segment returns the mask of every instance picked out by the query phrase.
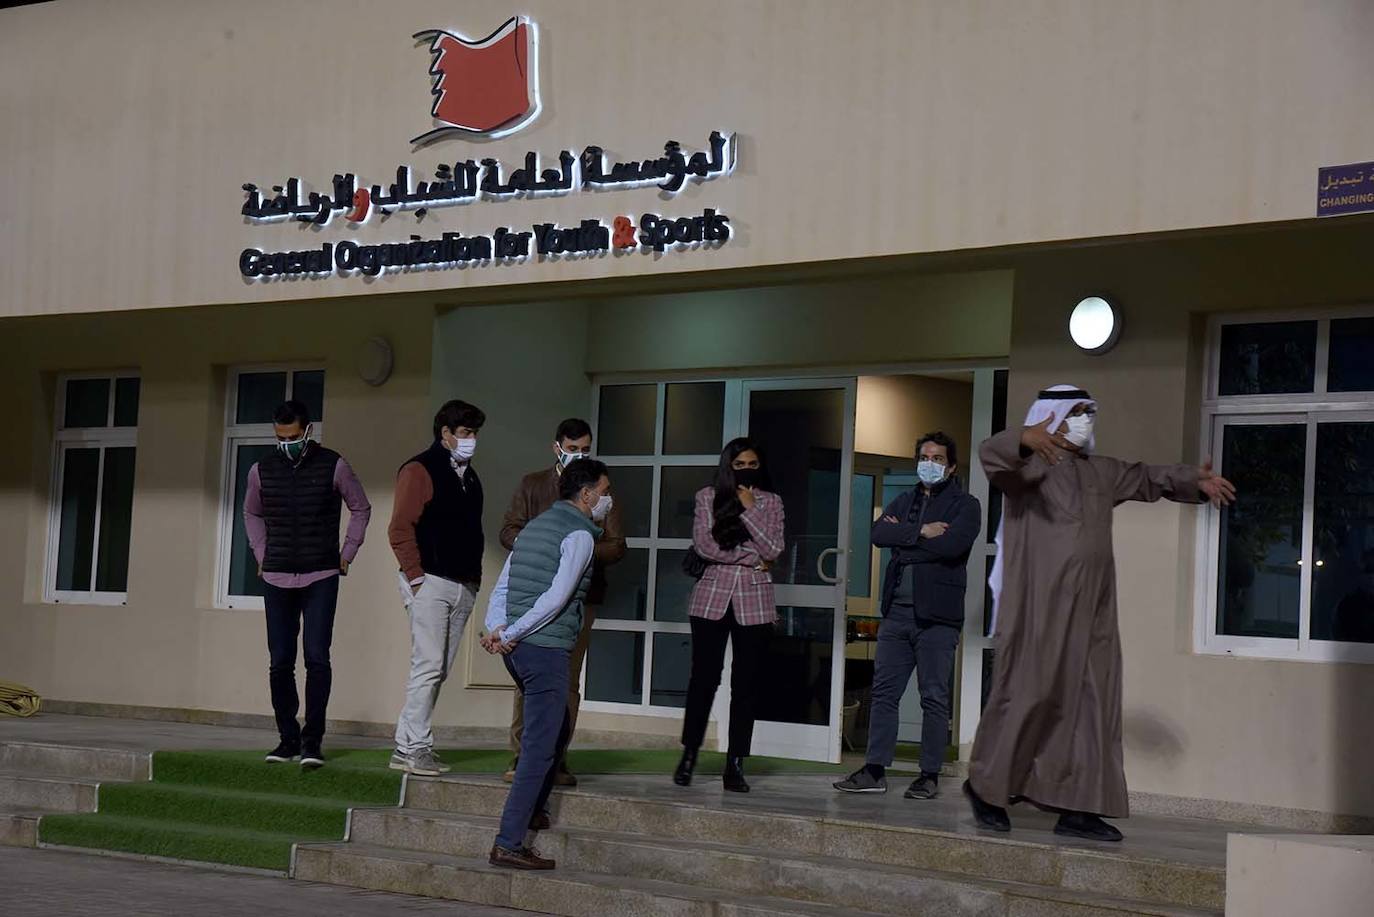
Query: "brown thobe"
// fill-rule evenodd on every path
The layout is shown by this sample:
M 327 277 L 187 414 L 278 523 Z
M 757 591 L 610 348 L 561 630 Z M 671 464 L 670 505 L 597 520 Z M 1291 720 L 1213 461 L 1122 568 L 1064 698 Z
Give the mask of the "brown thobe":
M 1004 492 L 1002 544 L 1003 572 L 994 642 L 996 653 L 990 694 L 975 737 L 969 771 L 971 786 L 986 801 L 1003 807 L 1024 798 L 1048 807 L 1122 818 L 1130 814 L 1122 760 L 1122 687 L 1112 534 L 1112 508 L 1124 501 L 1199 502 L 1198 470 L 1191 466 L 1153 466 L 1094 455 L 1073 454 L 1053 466 L 1021 449 L 1019 427 L 985 440 L 979 454 L 991 483 Z

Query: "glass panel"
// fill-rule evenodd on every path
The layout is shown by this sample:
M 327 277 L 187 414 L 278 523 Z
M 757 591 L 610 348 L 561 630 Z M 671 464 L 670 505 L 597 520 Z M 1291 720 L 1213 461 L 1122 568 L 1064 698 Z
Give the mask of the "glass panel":
M 1001 523 L 1003 496 L 1001 491 L 989 482 L 988 489 L 988 515 L 986 531 L 986 540 L 990 544 L 995 542 L 998 529 Z
M 613 465 L 609 469 L 615 504 L 621 515 L 624 533 L 627 538 L 648 538 L 651 533 L 653 470 L 652 466 L 625 466 Z
M 1005 370 L 994 371 L 993 389 L 992 422 L 991 431 L 993 435 L 1004 431 L 1007 425 L 1009 372 Z
M 1220 349 L 1219 392 L 1221 396 L 1312 392 L 1314 387 L 1317 322 L 1313 321 L 1226 325 L 1222 328 Z
M 658 633 L 653 636 L 653 660 L 650 704 L 684 708 L 691 667 L 691 635 L 687 633 Z
M 323 421 L 324 389 L 324 371 L 320 370 L 294 372 L 292 376 L 292 399 L 302 401 L 308 409 L 312 421 Z
M 230 555 L 230 570 L 227 592 L 228 596 L 263 596 L 262 581 L 257 572 L 257 563 L 249 544 L 243 519 L 243 508 L 248 474 L 254 464 L 271 455 L 275 447 L 267 444 L 238 444 L 235 449 L 236 459 Z
M 641 704 L 643 687 L 644 633 L 592 629 L 586 665 L 586 696 L 587 700 L 633 704 Z
M 59 542 L 55 588 L 60 591 L 89 591 L 91 583 L 91 569 L 95 535 L 95 522 L 100 456 L 100 448 L 81 448 L 64 450 L 61 489 L 61 513 L 59 523 Z
M 682 564 L 686 549 L 659 549 L 657 553 L 655 598 L 653 616 L 655 621 L 684 623 L 688 621 L 687 609 L 691 592 L 697 581 L 682 571 Z
M 127 588 L 135 462 L 135 450 L 132 446 L 105 449 L 95 590 L 106 592 L 125 592 Z
M 786 523 L 786 549 L 773 568 L 775 582 L 794 584 L 823 584 L 816 563 L 823 551 L 837 547 L 839 521 L 841 448 L 844 425 L 844 392 L 840 389 L 802 389 L 794 390 L 759 390 L 750 393 L 749 434 L 762 447 L 772 489 L 784 500 Z M 826 560 L 826 572 L 834 569 L 833 561 Z
M 1332 320 L 1330 326 L 1330 342 L 1328 368 L 1328 392 L 1374 391 L 1374 337 L 1374 317 Z
M 659 524 L 659 538 L 691 538 L 694 517 L 695 495 L 701 488 L 713 483 L 716 467 L 684 466 L 664 466 L 662 470 Z
M 137 425 L 140 391 L 140 379 L 136 377 L 125 377 L 115 380 L 115 400 L 114 427 L 133 427 Z
M 995 554 L 991 554 L 985 557 L 985 564 L 983 585 L 984 593 L 984 606 L 982 632 L 985 637 L 992 636 L 994 602 L 990 582 L 991 575 L 995 562 Z
M 65 385 L 64 428 L 78 428 L 107 427 L 109 420 L 108 414 L 110 393 L 110 381 L 107 377 L 97 379 L 78 379 L 68 380 Z
M 981 678 L 980 711 L 985 708 L 991 689 L 995 658 L 995 652 L 993 648 L 989 647 L 983 649 L 981 655 Z
M 1306 426 L 1299 424 L 1232 425 L 1224 427 L 1222 474 L 1233 482 L 1244 498 L 1222 511 L 1219 546 L 1218 607 L 1218 633 L 1227 635 L 1296 638 L 1299 631 L 1301 553 Z
M 777 722 L 814 725 L 829 724 L 834 610 L 827 608 L 802 608 L 782 606 L 778 608 L 779 623 L 769 646 L 769 654 L 765 668 L 767 676 L 759 679 L 758 719 Z
M 605 601 L 597 610 L 597 618 L 602 619 L 631 620 L 644 620 L 646 616 L 649 551 L 645 549 L 630 549 L 622 560 L 605 568 L 607 587 Z
M 1314 502 L 1314 554 L 1311 637 L 1316 640 L 1374 643 L 1374 422 L 1319 423 L 1317 436 L 1316 479 Z
M 596 452 L 601 455 L 652 455 L 655 451 L 657 400 L 657 384 L 647 384 L 602 386 L 599 391 L 599 410 Z
M 708 382 L 704 383 L 671 383 L 666 386 L 663 455 L 701 455 L 718 454 L 723 446 L 725 382 Z
M 872 547 L 870 539 L 875 485 L 875 475 L 855 474 L 851 483 L 850 562 L 847 595 L 851 597 L 867 598 L 871 595 L 872 563 Z
M 255 423 L 271 423 L 275 409 L 286 399 L 287 373 L 283 372 L 243 373 L 238 376 L 235 422 L 240 424 Z

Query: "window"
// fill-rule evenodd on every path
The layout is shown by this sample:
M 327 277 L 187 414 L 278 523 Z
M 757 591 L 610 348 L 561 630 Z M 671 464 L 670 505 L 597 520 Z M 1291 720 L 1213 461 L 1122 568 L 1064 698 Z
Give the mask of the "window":
M 217 607 L 262 609 L 263 588 L 243 523 L 243 506 L 249 472 L 256 462 L 272 454 L 276 442 L 272 422 L 273 411 L 285 400 L 301 400 L 309 410 L 313 426 L 313 438 L 322 441 L 324 425 L 324 370 L 314 367 L 286 368 L 237 368 L 229 372 L 225 432 L 224 471 L 220 502 L 219 525 L 220 531 L 215 603 Z
M 685 705 L 690 662 L 690 628 L 687 621 L 687 603 L 694 581 L 682 571 L 682 559 L 690 546 L 695 492 L 713 479 L 727 427 L 727 388 L 738 398 L 739 382 L 709 381 L 601 385 L 597 390 L 596 456 L 609 465 L 617 504 L 621 508 L 628 544 L 627 557 L 607 569 L 607 594 L 592 631 L 584 695 L 592 708 L 612 712 L 671 713 Z
M 140 378 L 132 372 L 93 375 L 69 375 L 59 379 L 56 408 L 54 470 L 44 594 L 46 601 L 63 603 L 124 604 L 127 591 Z
M 1329 661 L 1374 662 L 1374 371 L 1374 316 L 1366 312 L 1276 318 L 1272 320 L 1222 319 L 1214 322 L 1210 336 L 1204 442 L 1220 472 L 1236 484 L 1240 497 L 1236 505 L 1203 518 L 1206 575 L 1201 578 L 1199 641 L 1204 652 Z

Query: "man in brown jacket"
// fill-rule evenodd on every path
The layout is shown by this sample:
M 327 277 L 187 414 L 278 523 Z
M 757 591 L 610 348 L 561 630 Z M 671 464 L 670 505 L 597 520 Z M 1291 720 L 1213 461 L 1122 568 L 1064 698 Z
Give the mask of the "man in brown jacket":
M 552 507 L 558 498 L 560 476 L 569 463 L 590 456 L 593 438 L 591 426 L 584 420 L 573 418 L 559 423 L 553 445 L 555 465 L 525 475 L 512 498 L 500 532 L 500 541 L 507 550 L 513 550 L 516 538 L 528 523 Z M 581 633 L 571 652 L 569 667 L 570 681 L 568 700 L 570 731 L 575 729 L 581 699 L 580 682 L 596 611 L 604 598 L 606 587 L 605 567 L 622 559 L 627 551 L 619 506 L 614 505 L 602 525 L 604 532 L 594 548 L 592 581 L 585 601 Z M 516 690 L 510 736 L 513 753 L 518 756 L 523 729 L 523 694 Z M 576 779 L 567 769 L 565 761 L 559 760 L 555 780 L 559 786 L 576 786 Z M 504 776 L 506 782 L 512 782 L 516 765 L 514 760 Z

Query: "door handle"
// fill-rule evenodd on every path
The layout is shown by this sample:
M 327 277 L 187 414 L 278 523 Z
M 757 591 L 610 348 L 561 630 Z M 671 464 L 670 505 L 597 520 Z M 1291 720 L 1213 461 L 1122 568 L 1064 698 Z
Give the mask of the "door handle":
M 838 547 L 825 548 L 818 556 L 816 563 L 816 570 L 818 578 L 823 582 L 829 584 L 837 584 L 841 581 L 838 576 L 828 576 L 824 571 L 823 567 L 825 558 L 829 555 L 835 555 L 837 564 L 840 551 Z

